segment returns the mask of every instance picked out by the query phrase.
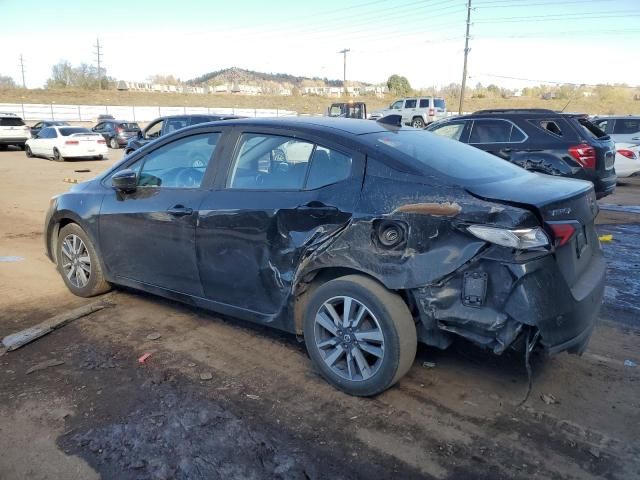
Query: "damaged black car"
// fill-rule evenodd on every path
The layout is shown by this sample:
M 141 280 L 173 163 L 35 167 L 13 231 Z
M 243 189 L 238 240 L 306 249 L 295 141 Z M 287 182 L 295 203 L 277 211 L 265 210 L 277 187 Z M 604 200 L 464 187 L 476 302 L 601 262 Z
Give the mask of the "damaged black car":
M 587 345 L 603 298 L 605 266 L 594 224 L 598 210 L 591 182 L 535 174 L 473 147 L 420 130 L 369 121 L 322 118 L 299 119 L 245 119 L 203 124 L 177 131 L 141 148 L 105 173 L 52 199 L 45 226 L 46 251 L 72 293 L 87 297 L 107 291 L 113 285 L 122 285 L 154 293 L 213 311 L 303 335 L 312 362 L 330 383 L 349 394 L 366 396 L 379 393 L 397 382 L 412 366 L 418 342 L 446 349 L 456 337 L 463 337 L 498 354 L 519 345 L 551 352 L 581 353 Z

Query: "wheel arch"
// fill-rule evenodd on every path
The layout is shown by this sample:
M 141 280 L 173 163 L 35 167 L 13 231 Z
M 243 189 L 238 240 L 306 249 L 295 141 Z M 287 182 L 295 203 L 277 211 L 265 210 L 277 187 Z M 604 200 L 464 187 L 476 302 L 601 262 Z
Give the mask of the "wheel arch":
M 413 312 L 412 300 L 406 291 L 389 289 L 381 279 L 365 271 L 349 267 L 332 266 L 328 267 L 320 267 L 314 270 L 308 272 L 297 281 L 294 286 L 293 307 L 293 326 L 296 334 L 303 334 L 304 313 L 310 299 L 317 288 L 325 283 L 338 278 L 349 275 L 358 275 L 372 280 L 378 283 L 386 289 L 399 295 L 406 304 L 410 311 Z

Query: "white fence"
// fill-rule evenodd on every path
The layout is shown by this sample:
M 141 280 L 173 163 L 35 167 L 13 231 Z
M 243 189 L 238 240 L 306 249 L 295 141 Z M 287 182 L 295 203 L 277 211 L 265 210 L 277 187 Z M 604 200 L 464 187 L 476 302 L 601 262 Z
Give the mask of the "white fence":
M 37 104 L 16 104 L 0 103 L 0 113 L 13 113 L 21 117 L 25 120 L 55 120 L 95 122 L 99 114 L 110 114 L 119 119 L 135 121 L 150 121 L 160 116 L 188 114 L 211 114 L 234 115 L 249 117 L 298 116 L 297 112 L 288 110 L 274 109 L 240 108 L 178 107 L 144 106 L 109 106 L 87 105 Z

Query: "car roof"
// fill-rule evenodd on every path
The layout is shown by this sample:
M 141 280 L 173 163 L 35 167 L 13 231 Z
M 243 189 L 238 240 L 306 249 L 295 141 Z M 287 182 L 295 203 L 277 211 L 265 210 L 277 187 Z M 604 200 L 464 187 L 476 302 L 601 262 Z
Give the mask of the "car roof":
M 0 116 L 6 117 L 10 117 L 21 118 L 16 115 L 16 114 L 8 112 L 0 112 Z
M 563 117 L 568 117 L 587 118 L 586 114 L 574 112 L 559 112 L 548 109 L 490 109 L 477 111 L 470 114 L 448 117 L 446 119 L 438 120 L 438 123 L 450 120 L 459 120 L 479 118 L 508 118 L 510 117 L 517 118 L 528 117 L 526 118 Z
M 311 130 L 357 135 L 379 132 L 383 132 L 388 129 L 378 122 L 370 120 L 350 119 L 330 117 L 319 117 L 284 117 L 252 118 L 224 120 L 224 125 L 252 126 L 269 127 Z M 200 127 L 207 124 L 201 124 L 189 128 Z

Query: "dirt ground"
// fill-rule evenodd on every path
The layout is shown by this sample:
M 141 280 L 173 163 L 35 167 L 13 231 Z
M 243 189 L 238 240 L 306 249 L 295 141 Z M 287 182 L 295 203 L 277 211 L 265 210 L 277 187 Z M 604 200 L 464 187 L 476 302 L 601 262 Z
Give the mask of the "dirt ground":
M 609 267 L 605 306 L 587 352 L 581 357 L 565 355 L 533 359 L 533 390 L 526 404 L 519 406 L 528 386 L 522 358 L 512 353 L 494 357 L 461 341 L 445 352 L 421 347 L 411 371 L 395 387 L 373 399 L 352 398 L 333 389 L 314 372 L 300 339 L 140 293 L 121 289 L 102 300 L 110 307 L 78 320 L 18 350 L 0 356 L 0 479 L 189 479 L 206 478 L 249 479 L 427 478 L 444 479 L 640 479 L 640 366 L 625 366 L 625 359 L 640 365 L 640 313 L 637 240 L 640 234 L 639 214 L 602 210 L 599 219 L 601 234 L 613 234 L 613 241 L 603 244 Z M 49 198 L 69 188 L 63 178 L 89 179 L 121 157 L 119 150 L 109 160 L 59 163 L 27 157 L 19 151 L 0 152 L 0 337 L 37 323 L 52 315 L 92 301 L 71 296 L 43 251 L 42 225 Z M 640 178 L 628 180 L 601 204 L 640 206 Z M 51 359 L 61 364 L 28 374 L 27 369 Z M 136 360 L 145 353 L 152 353 L 143 365 Z M 155 341 L 147 338 L 152 332 L 161 335 Z M 73 172 L 88 167 L 89 173 Z

